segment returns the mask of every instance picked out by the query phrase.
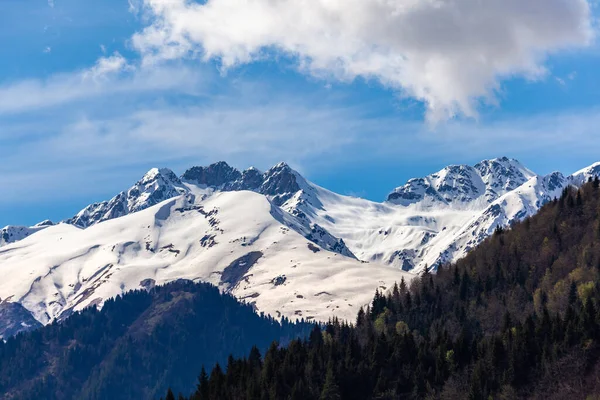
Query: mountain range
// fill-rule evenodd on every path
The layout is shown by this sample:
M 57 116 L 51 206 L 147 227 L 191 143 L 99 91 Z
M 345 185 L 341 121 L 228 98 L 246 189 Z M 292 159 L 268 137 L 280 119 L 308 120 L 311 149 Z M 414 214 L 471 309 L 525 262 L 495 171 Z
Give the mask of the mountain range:
M 276 317 L 286 316 L 291 319 L 326 320 L 333 316 L 351 320 L 360 306 L 369 303 L 376 288 L 385 290 L 403 278 L 408 281 L 422 270 L 460 259 L 496 229 L 535 214 L 541 206 L 559 195 L 569 185 L 578 186 L 600 173 L 600 162 L 567 176 L 557 172 L 544 176 L 537 175 L 516 160 L 504 157 L 480 162 L 474 166 L 462 165 L 449 166 L 424 178 L 413 179 L 392 191 L 383 203 L 337 194 L 308 181 L 284 162 L 264 172 L 251 168 L 241 172 L 224 162 L 189 169 L 179 176 L 169 169 L 152 169 L 130 188 L 109 200 L 89 205 L 74 216 L 58 224 L 47 221 L 32 227 L 6 226 L 0 233 L 0 267 L 5 278 L 0 283 L 0 312 L 4 316 L 0 332 L 3 336 L 61 319 L 90 305 L 101 305 L 107 299 L 130 289 L 148 288 L 182 278 L 209 282 Z

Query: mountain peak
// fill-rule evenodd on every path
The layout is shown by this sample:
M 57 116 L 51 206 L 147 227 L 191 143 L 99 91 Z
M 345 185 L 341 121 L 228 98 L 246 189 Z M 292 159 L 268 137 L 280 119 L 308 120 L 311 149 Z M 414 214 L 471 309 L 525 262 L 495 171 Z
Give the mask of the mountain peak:
M 426 205 L 469 204 L 481 198 L 485 198 L 485 204 L 490 203 L 505 193 L 515 189 L 536 175 L 533 172 L 524 167 L 519 161 L 505 157 L 480 161 L 475 166 L 463 165 L 450 165 L 435 173 L 423 178 L 410 179 L 404 186 L 397 188 L 389 195 L 387 200 L 392 203 L 405 206 L 412 204 L 421 203 Z
M 167 199 L 172 198 L 181 194 L 186 190 L 182 188 L 180 180 L 173 171 L 167 168 L 152 168 L 133 186 L 126 191 L 121 192 L 110 200 L 92 204 L 83 209 L 75 216 L 65 221 L 65 222 L 82 228 L 86 228 L 97 223 L 116 218 L 135 212 L 140 211 L 159 203 Z
M 523 166 L 518 160 L 504 157 L 481 161 L 473 167 L 478 171 L 486 187 L 485 195 L 488 202 L 496 199 L 505 193 L 513 190 L 520 186 L 536 175 L 530 170 Z
M 47 220 L 42 221 L 33 226 L 34 227 L 43 227 L 54 226 L 54 223 L 52 221 L 47 219 Z
M 306 184 L 302 177 L 285 162 L 281 162 L 268 170 L 264 175 L 264 181 L 260 189 L 261 193 L 271 197 L 272 201 L 277 205 L 281 205 L 291 198 L 296 193 L 302 189 Z
M 152 168 L 145 174 L 139 182 L 141 184 L 146 184 L 157 180 L 161 178 L 167 181 L 179 184 L 181 183 L 179 179 L 175 173 L 171 169 L 165 168 Z
M 290 169 L 291 171 L 291 167 L 286 163 L 287 162 L 281 161 L 271 168 L 271 170 L 275 170 L 275 169 L 279 170 L 284 169 Z

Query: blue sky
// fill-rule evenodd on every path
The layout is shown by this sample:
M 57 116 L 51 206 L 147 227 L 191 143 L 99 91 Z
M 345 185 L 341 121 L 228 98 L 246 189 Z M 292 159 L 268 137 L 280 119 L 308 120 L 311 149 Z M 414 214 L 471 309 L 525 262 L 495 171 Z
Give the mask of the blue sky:
M 283 159 L 318 184 L 341 193 L 382 201 L 387 193 L 411 177 L 429 174 L 451 163 L 473 164 L 484 158 L 514 156 L 540 175 L 559 169 L 567 174 L 600 160 L 600 100 L 600 50 L 595 39 L 597 8 L 595 1 L 532 0 L 525 5 L 522 1 L 489 0 L 483 9 L 476 0 L 447 0 L 441 8 L 428 1 L 399 0 L 385 3 L 379 0 L 316 1 L 310 9 L 303 2 L 216 0 L 198 2 L 179 0 L 110 0 L 87 2 L 76 0 L 3 0 L 0 4 L 0 216 L 0 224 L 33 224 L 47 218 L 59 220 L 70 216 L 91 202 L 106 199 L 131 185 L 153 166 L 169 167 L 181 174 L 189 166 L 224 160 L 241 169 L 253 165 L 263 170 Z M 398 7 L 394 13 L 385 7 Z

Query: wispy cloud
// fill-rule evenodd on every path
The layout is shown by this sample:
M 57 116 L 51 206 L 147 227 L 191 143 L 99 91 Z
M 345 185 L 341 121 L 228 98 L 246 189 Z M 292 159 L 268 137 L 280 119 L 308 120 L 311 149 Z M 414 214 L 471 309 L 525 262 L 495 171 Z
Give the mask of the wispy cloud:
M 146 92 L 156 92 L 174 90 L 180 92 L 186 92 L 196 90 L 204 79 L 205 71 L 194 68 L 166 66 L 137 69 L 131 65 L 119 54 L 115 52 L 112 56 L 100 58 L 95 65 L 88 69 L 62 74 L 55 74 L 46 79 L 32 79 L 4 84 L 0 86 L 0 115 L 39 111 L 47 108 L 70 104 L 74 102 L 85 101 L 105 96 L 124 94 L 131 96 Z

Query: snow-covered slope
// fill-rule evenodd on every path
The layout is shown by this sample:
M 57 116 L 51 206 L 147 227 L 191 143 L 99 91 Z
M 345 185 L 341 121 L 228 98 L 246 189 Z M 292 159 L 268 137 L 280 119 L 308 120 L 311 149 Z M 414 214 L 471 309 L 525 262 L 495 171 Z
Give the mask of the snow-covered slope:
M 33 234 L 34 233 L 53 225 L 52 221 L 46 220 L 35 225 L 30 227 L 24 226 L 16 226 L 10 225 L 5 227 L 0 230 L 0 247 L 5 245 L 19 241 Z
M 590 179 L 594 179 L 596 177 L 600 176 L 600 162 L 597 162 L 572 174 L 569 178 L 570 183 L 574 185 L 580 185 L 586 182 Z
M 144 210 L 97 224 L 85 229 L 64 223 L 51 227 L 23 240 L 0 249 L 0 266 L 4 278 L 0 282 L 0 298 L 23 305 L 38 321 L 45 323 L 65 317 L 70 313 L 92 304 L 100 304 L 106 299 L 128 290 L 155 285 L 178 279 L 207 280 L 256 305 L 257 309 L 278 316 L 325 320 L 333 315 L 353 319 L 359 307 L 368 303 L 377 287 L 388 288 L 403 277 L 410 279 L 409 275 L 393 268 L 363 263 L 355 259 L 322 248 L 299 233 L 303 224 L 270 202 L 265 196 L 248 191 L 207 193 L 204 189 L 190 187 L 188 193 L 162 202 Z
M 424 178 L 412 179 L 391 193 L 386 202 L 380 203 L 337 194 L 309 182 L 283 162 L 264 172 L 251 168 L 242 172 L 222 162 L 205 167 L 192 167 L 179 178 L 169 169 L 152 169 L 135 185 L 110 200 L 88 206 L 74 217 L 56 226 L 37 226 L 29 228 L 4 228 L 13 233 L 0 249 L 0 268 L 4 278 L 0 283 L 0 301 L 23 305 L 17 316 L 28 310 L 42 323 L 62 318 L 71 312 L 127 290 L 162 283 L 181 278 L 209 281 L 245 300 L 253 302 L 259 310 L 279 316 L 325 319 L 333 315 L 352 319 L 357 308 L 369 302 L 376 287 L 389 287 L 402 278 L 408 279 L 426 267 L 459 259 L 494 231 L 497 226 L 504 226 L 533 214 L 545 203 L 558 196 L 569 185 L 579 185 L 600 173 L 600 162 L 566 177 L 557 172 L 544 176 L 536 175 L 514 159 L 500 158 L 481 162 L 473 166 L 450 166 Z

